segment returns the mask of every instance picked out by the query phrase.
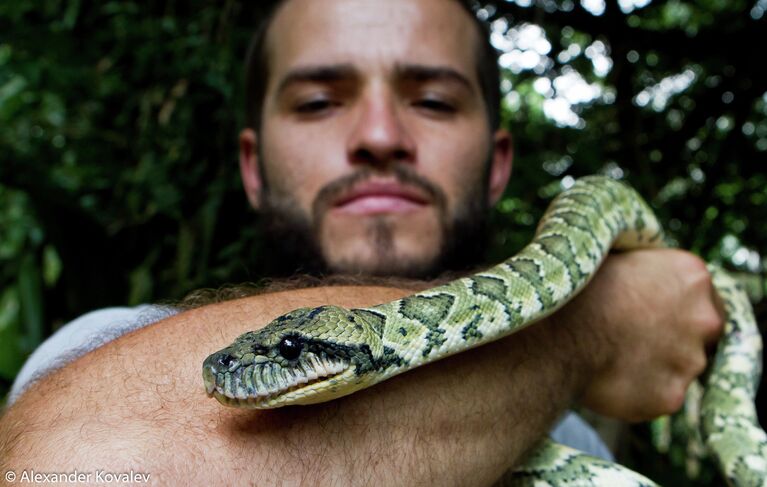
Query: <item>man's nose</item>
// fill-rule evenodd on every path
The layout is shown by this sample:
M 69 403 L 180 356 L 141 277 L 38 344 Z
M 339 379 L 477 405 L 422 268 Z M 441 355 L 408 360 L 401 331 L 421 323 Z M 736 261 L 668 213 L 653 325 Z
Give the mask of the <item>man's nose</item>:
M 402 118 L 402 108 L 397 106 L 396 101 L 385 95 L 367 97 L 361 101 L 360 112 L 357 120 L 348 140 L 348 150 L 350 161 L 355 164 L 365 164 L 378 166 L 404 162 L 413 162 L 415 154 L 415 144 Z

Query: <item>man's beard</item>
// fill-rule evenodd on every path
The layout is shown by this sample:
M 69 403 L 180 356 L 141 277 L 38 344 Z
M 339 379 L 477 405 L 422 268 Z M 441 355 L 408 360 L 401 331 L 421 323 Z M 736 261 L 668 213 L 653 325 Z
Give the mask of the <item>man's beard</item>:
M 277 195 L 270 187 L 264 186 L 260 210 L 267 252 L 270 260 L 269 273 L 275 276 L 285 276 L 297 273 L 324 275 L 339 273 L 420 278 L 431 278 L 448 271 L 463 272 L 475 267 L 482 262 L 489 242 L 486 173 L 473 181 L 451 218 L 447 215 L 446 198 L 443 191 L 418 174 L 408 164 L 395 164 L 385 173 L 364 166 L 352 174 L 332 182 L 321 189 L 312 205 L 312 220 L 305 214 L 290 195 Z M 320 240 L 320 226 L 323 216 L 340 195 L 359 183 L 376 175 L 393 176 L 401 184 L 417 187 L 428 195 L 437 209 L 441 234 L 441 245 L 434 258 L 426 260 L 404 259 L 396 255 L 394 226 L 386 215 L 371 217 L 367 224 L 368 238 L 378 259 L 372 266 L 363 266 L 351 260 L 343 260 L 332 265 L 324 260 Z

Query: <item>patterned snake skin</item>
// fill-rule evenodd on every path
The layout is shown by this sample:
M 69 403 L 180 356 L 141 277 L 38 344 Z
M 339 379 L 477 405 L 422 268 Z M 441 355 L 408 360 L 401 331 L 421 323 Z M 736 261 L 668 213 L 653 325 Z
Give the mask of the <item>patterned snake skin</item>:
M 370 308 L 349 310 L 333 306 L 298 309 L 280 317 L 261 330 L 245 333 L 228 347 L 208 357 L 202 366 L 206 391 L 227 406 L 258 409 L 322 402 L 355 392 L 413 368 L 507 336 L 554 312 L 581 290 L 593 276 L 610 249 L 623 250 L 663 246 L 663 232 L 651 210 L 637 193 L 622 183 L 606 178 L 594 176 L 582 179 L 554 200 L 539 224 L 534 240 L 516 255 L 491 269 L 407 297 Z M 727 320 L 725 332 L 704 383 L 699 412 L 700 436 L 727 482 L 735 486 L 767 486 L 767 435 L 758 425 L 754 399 L 761 372 L 761 340 L 747 296 L 726 273 L 710 265 L 715 287 L 726 306 Z M 500 479 L 502 485 L 655 485 L 652 481 L 619 465 L 603 461 L 545 439 L 523 464 Z

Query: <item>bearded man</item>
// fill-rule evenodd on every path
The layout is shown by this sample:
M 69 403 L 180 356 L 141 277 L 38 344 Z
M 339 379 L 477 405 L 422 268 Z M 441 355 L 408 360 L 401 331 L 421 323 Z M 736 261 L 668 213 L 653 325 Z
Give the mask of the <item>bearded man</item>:
M 517 334 L 404 375 L 340 400 L 310 407 L 261 412 L 226 409 L 204 395 L 199 368 L 207 354 L 229 343 L 232 338 L 296 307 L 331 303 L 348 307 L 366 306 L 401 297 L 427 284 L 334 286 L 282 291 L 204 306 L 140 327 L 134 323 L 121 328 L 97 323 L 99 339 L 63 358 L 56 345 L 45 344 L 37 355 L 53 356 L 54 373 L 41 366 L 30 372 L 0 424 L 0 463 L 9 470 L 32 466 L 39 471 L 145 471 L 160 483 L 273 485 L 279 483 L 400 485 L 404 484 L 489 485 L 520 458 L 576 402 L 613 417 L 635 421 L 674 411 L 681 405 L 686 387 L 705 367 L 705 347 L 721 333 L 721 317 L 712 299 L 711 283 L 702 261 L 684 252 L 657 250 L 611 256 L 586 291 L 555 315 Z M 263 214 L 272 232 L 273 258 L 303 269 L 372 275 L 423 277 L 476 264 L 487 209 L 501 198 L 511 171 L 512 153 L 510 135 L 498 127 L 498 69 L 487 39 L 466 5 L 460 0 L 283 0 L 267 20 L 250 56 L 248 126 L 240 135 L 240 164 L 247 198 Z

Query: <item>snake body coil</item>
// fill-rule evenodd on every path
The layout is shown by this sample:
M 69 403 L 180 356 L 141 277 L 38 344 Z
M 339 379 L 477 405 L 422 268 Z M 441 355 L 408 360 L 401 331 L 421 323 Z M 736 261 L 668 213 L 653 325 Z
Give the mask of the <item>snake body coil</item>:
M 208 357 L 202 367 L 206 391 L 225 405 L 260 409 L 321 402 L 344 396 L 416 367 L 507 336 L 547 316 L 574 297 L 594 275 L 610 249 L 625 250 L 663 246 L 663 232 L 652 211 L 637 193 L 627 186 L 607 178 L 593 176 L 578 180 L 574 186 L 556 197 L 541 220 L 534 239 L 522 251 L 497 266 L 438 287 L 371 308 L 349 310 L 333 306 L 298 309 L 280 317 L 261 330 L 245 333 L 228 347 Z M 725 304 L 728 322 L 705 385 L 700 415 L 704 441 L 731 485 L 767 485 L 767 435 L 759 428 L 753 402 L 761 371 L 761 339 L 746 295 L 728 275 L 711 266 L 715 286 Z M 502 480 L 508 485 L 531 484 L 540 481 L 555 485 L 654 485 L 651 481 L 616 464 L 603 461 L 546 440 L 521 466 Z

